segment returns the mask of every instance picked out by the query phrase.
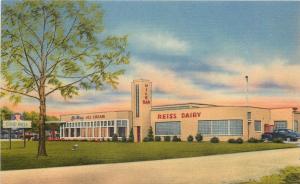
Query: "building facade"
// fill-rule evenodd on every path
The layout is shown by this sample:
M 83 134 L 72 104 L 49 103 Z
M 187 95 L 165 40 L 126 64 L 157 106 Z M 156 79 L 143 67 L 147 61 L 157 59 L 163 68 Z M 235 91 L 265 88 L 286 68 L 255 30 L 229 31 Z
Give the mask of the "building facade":
M 61 115 L 61 121 L 66 122 L 61 124 L 60 129 L 60 137 L 63 139 L 111 139 L 114 134 L 117 134 L 119 138 L 124 137 L 129 137 L 129 133 L 132 128 L 135 142 L 140 142 L 147 136 L 149 128 L 152 127 L 155 136 L 177 136 L 184 140 L 190 135 L 195 136 L 198 132 L 203 135 L 204 140 L 208 140 L 212 137 L 217 137 L 222 141 L 226 141 L 231 138 L 236 138 L 240 137 L 246 140 L 252 137 L 259 139 L 264 132 L 269 132 L 277 128 L 288 128 L 300 132 L 300 112 L 295 108 L 267 108 L 244 106 L 225 106 L 206 104 L 192 103 L 152 106 L 152 83 L 148 80 L 139 79 L 141 80 L 134 80 L 131 84 L 131 110 L 127 111 L 117 111 L 80 114 Z

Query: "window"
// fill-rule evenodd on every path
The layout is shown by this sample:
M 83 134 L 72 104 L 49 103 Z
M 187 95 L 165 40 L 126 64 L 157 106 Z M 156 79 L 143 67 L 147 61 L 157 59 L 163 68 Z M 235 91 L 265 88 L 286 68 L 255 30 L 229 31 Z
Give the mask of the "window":
M 202 134 L 203 135 L 211 136 L 212 135 L 242 135 L 243 133 L 243 124 L 242 120 L 199 120 L 198 123 L 198 132 Z
M 230 135 L 242 135 L 243 133 L 243 121 L 241 120 L 230 120 Z
M 299 132 L 299 124 L 298 120 L 295 120 L 294 123 L 294 130 L 295 132 Z
M 255 120 L 254 122 L 254 126 L 256 127 L 254 127 L 256 132 L 261 132 L 261 121 L 259 120 Z
M 117 127 L 127 127 L 127 120 L 117 120 Z
M 274 121 L 275 129 L 283 129 L 287 128 L 287 121 Z
M 201 132 L 201 134 L 206 135 L 210 135 L 211 133 L 211 121 L 199 121 L 198 124 L 198 132 Z
M 118 127 L 117 132 L 118 132 L 118 136 L 121 137 L 125 137 L 125 129 L 127 128 L 123 127 Z
M 251 112 L 247 112 L 247 119 L 250 120 L 251 120 Z
M 136 117 L 139 117 L 139 85 L 136 85 Z
M 156 122 L 155 129 L 155 134 L 158 135 L 175 135 L 179 136 L 181 131 L 180 126 L 180 122 Z
M 212 126 L 212 134 L 215 135 L 228 135 L 228 121 L 226 120 L 216 120 L 218 121 L 214 121 L 211 126 Z

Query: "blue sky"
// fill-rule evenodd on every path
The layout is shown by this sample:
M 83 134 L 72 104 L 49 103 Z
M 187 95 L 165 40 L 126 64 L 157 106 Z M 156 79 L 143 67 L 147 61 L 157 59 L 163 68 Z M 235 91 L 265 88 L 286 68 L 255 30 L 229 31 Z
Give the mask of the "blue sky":
M 300 2 L 101 2 L 104 13 L 105 34 L 128 35 L 129 43 L 129 50 L 131 54 L 131 64 L 126 67 L 126 74 L 121 78 L 118 90 L 108 88 L 103 91 L 90 91 L 84 92 L 76 99 L 65 101 L 59 98 L 52 97 L 49 102 L 49 110 L 55 113 L 55 108 L 59 105 L 72 112 L 83 111 L 98 111 L 110 109 L 130 109 L 130 83 L 133 79 L 144 78 L 153 81 L 153 104 L 188 102 L 241 105 L 245 104 L 245 83 L 244 76 L 249 75 L 250 104 L 269 107 L 288 106 L 300 106 Z

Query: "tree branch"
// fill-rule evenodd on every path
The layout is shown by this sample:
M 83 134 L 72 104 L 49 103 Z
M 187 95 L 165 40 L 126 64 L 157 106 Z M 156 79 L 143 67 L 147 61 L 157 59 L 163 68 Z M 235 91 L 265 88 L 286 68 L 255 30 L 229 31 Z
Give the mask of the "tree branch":
M 65 88 L 73 85 L 74 84 L 75 84 L 83 80 L 84 79 L 85 79 L 99 72 L 100 71 L 97 71 L 93 72 L 84 76 L 81 78 L 75 81 L 70 83 L 63 86 L 60 86 L 55 88 L 47 93 L 46 93 L 45 97 L 46 96 L 50 94 L 59 89 Z M 109 67 L 112 62 L 112 60 L 102 69 L 104 70 L 108 67 Z
M 35 76 L 35 74 L 30 63 L 28 58 L 26 49 L 25 48 L 23 37 L 21 33 L 20 27 L 18 23 L 18 29 L 20 36 L 22 44 L 24 55 L 25 53 L 26 60 L 28 65 L 30 69 L 30 73 L 31 72 L 33 77 L 38 89 L 39 89 L 39 86 L 37 80 Z
M 1 87 L 0 89 L 8 92 L 19 94 L 29 97 L 34 98 L 38 100 L 39 100 L 39 98 L 35 96 L 30 95 L 26 93 L 21 92 L 8 89 L 3 88 Z
M 70 58 L 64 58 L 56 61 L 55 64 L 54 64 L 50 67 L 48 68 L 50 69 L 47 69 L 46 73 L 48 73 L 47 75 L 48 77 L 51 76 L 52 73 L 55 69 L 58 64 L 62 61 L 67 59 L 68 60 L 72 60 L 76 59 L 81 56 L 84 55 L 89 48 L 89 47 L 87 48 L 82 52 L 77 55 Z
M 59 45 L 63 43 L 64 43 L 65 39 L 66 41 L 68 37 L 74 28 L 76 22 L 78 17 L 76 16 L 74 19 L 72 24 L 68 32 L 61 42 L 60 41 Z M 49 55 L 58 47 L 53 47 L 51 51 L 50 49 L 48 56 Z M 79 12 L 78 10 L 77 14 Z

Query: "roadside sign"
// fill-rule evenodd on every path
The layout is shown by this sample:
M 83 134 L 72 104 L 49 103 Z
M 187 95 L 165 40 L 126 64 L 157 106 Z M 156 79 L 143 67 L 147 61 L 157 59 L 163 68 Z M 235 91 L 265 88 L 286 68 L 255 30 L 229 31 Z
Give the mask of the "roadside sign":
M 3 123 L 3 128 L 15 128 L 13 129 L 22 128 L 31 128 L 32 121 L 31 123 L 31 121 L 17 120 L 4 120 Z

